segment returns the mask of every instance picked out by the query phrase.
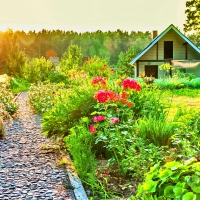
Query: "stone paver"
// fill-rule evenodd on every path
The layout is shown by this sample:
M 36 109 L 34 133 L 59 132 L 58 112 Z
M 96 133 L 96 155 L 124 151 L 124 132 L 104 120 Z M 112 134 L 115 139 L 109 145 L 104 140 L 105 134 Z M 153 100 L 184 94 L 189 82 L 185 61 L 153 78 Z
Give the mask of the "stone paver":
M 27 200 L 64 200 L 76 200 L 73 189 L 66 189 L 70 184 L 68 173 L 63 169 L 56 167 L 56 157 L 54 152 L 42 153 L 40 148 L 44 144 L 51 144 L 50 140 L 44 138 L 43 134 L 40 133 L 41 125 L 39 116 L 31 113 L 30 108 L 26 105 L 27 97 L 27 93 L 21 93 L 18 99 L 20 106 L 18 113 L 18 119 L 14 119 L 13 124 L 6 128 L 7 131 L 6 136 L 3 140 L 0 140 L 0 199 L 3 200 L 9 199 L 18 200 L 22 199 Z

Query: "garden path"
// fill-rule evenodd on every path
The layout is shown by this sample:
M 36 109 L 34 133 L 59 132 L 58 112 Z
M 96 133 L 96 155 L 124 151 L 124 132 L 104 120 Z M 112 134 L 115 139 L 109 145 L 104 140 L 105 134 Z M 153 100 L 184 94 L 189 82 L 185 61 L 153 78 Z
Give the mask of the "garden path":
M 41 147 L 45 144 L 51 144 L 51 141 L 45 138 L 40 132 L 41 125 L 39 116 L 32 113 L 26 102 L 28 100 L 27 93 L 21 93 L 17 100 L 20 106 L 17 114 L 17 118 L 13 120 L 13 125 L 7 125 L 6 132 L 6 137 L 2 140 L 0 140 L 0 199 L 4 200 L 9 199 L 15 200 L 26 199 L 37 200 L 35 199 L 43 200 L 41 199 L 50 200 L 72 200 L 76 199 L 72 185 L 70 189 L 70 178 L 66 170 L 56 166 L 57 161 L 56 159 L 55 152 L 44 152 Z

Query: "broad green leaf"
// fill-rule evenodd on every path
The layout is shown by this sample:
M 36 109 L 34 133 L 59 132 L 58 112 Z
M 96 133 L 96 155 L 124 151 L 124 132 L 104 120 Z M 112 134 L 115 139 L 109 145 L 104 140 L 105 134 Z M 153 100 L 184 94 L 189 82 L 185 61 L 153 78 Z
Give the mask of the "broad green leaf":
M 185 188 L 186 183 L 184 182 L 178 182 L 175 187 L 178 187 Z
M 156 181 L 152 181 L 150 180 L 146 182 L 143 184 L 143 189 L 148 192 L 151 193 L 155 192 L 156 190 L 157 182 Z
M 196 194 L 196 200 L 200 200 L 200 194 Z
M 97 111 L 95 111 L 90 114 L 91 115 L 93 115 L 97 114 Z
M 174 190 L 173 192 L 174 186 L 172 185 L 167 186 L 164 190 L 164 193 L 165 197 L 174 198 L 175 197 Z
M 196 200 L 196 194 L 195 194 L 192 192 L 187 192 L 183 197 L 182 199 L 185 200 Z
M 200 179 L 197 175 L 193 175 L 192 178 L 192 182 L 196 183 L 197 185 L 200 181 Z
M 193 164 L 192 166 L 194 169 L 194 166 L 196 170 L 199 171 L 200 171 L 200 162 L 197 162 Z
M 179 178 L 181 174 L 181 172 L 178 172 L 173 174 L 169 177 L 174 181 L 177 181 Z
M 178 198 L 182 195 L 184 190 L 180 187 L 178 187 L 176 186 L 173 190 L 174 193 L 176 198 Z
M 195 182 L 192 182 L 190 186 L 191 186 L 192 191 L 196 193 L 200 193 L 200 184 L 196 184 Z
M 169 162 L 164 165 L 166 168 L 170 168 L 171 170 L 175 170 L 179 167 L 178 166 L 182 165 L 180 163 L 175 161 L 170 161 L 172 162 Z
M 172 173 L 172 171 L 167 169 L 166 170 L 160 171 L 159 176 L 157 176 L 161 179 L 163 179 L 169 177 Z

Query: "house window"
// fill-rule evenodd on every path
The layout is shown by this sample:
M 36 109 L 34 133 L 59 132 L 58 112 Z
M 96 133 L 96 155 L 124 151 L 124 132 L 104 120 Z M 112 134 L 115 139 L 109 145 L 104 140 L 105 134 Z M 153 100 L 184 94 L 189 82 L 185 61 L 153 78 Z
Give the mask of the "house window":
M 164 41 L 164 59 L 169 59 L 169 58 L 173 59 L 173 41 Z

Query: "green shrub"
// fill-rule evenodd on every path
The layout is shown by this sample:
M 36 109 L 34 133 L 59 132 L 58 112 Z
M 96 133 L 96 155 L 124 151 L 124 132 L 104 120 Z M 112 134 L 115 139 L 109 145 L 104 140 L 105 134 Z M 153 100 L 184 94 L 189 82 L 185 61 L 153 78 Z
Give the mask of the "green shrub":
M 93 77 L 98 76 L 106 76 L 106 77 L 110 75 L 111 73 L 111 69 L 108 65 L 108 64 L 107 60 L 101 58 L 96 56 L 93 57 L 89 59 L 89 60 L 85 62 L 82 68 L 86 73 Z
M 170 141 L 170 137 L 174 134 L 174 131 L 175 127 L 171 121 L 166 120 L 165 116 L 163 117 L 161 116 L 158 118 L 155 117 L 150 115 L 150 116 L 139 119 L 137 129 L 138 127 L 138 135 L 149 142 L 154 144 L 157 146 L 162 146 L 169 145 Z
M 73 86 L 73 88 L 68 89 L 59 96 L 55 101 L 55 103 L 53 107 L 46 112 L 44 114 L 42 120 L 42 130 L 47 136 L 48 137 L 57 137 L 57 136 L 61 137 L 65 136 L 69 134 L 69 130 L 74 126 L 74 124 L 78 122 L 80 118 L 85 116 L 89 116 L 92 111 L 93 113 L 95 102 L 95 101 L 93 97 L 94 89 L 91 85 L 91 84 L 88 79 L 88 81 L 84 81 L 81 86 Z
M 66 93 L 67 91 L 63 83 L 54 84 L 48 83 L 40 83 L 36 85 L 34 84 L 31 85 L 31 86 L 28 93 L 29 100 L 32 106 L 35 110 L 41 114 L 45 113 L 47 111 L 53 107 L 56 103 L 57 100 L 55 99 L 59 99 L 62 93 Z
M 23 67 L 21 73 L 22 78 L 23 78 L 29 82 L 32 83 L 36 83 L 41 81 L 45 81 L 49 79 L 48 78 L 51 71 L 52 73 L 53 67 L 52 63 L 48 60 L 47 60 L 43 57 L 39 58 L 35 58 L 31 61 L 29 63 L 27 62 Z
M 144 183 L 138 186 L 138 192 L 136 196 L 140 199 L 145 200 L 153 199 L 158 200 L 168 199 L 193 200 L 200 198 L 200 163 L 194 158 L 189 159 L 183 162 L 178 162 L 174 161 L 166 163 L 163 167 L 159 163 L 153 166 L 148 173 L 145 174 L 145 179 Z
M 49 75 L 49 79 L 50 83 L 64 83 L 66 87 L 68 86 L 69 82 L 69 80 L 67 76 L 63 74 L 56 72 L 51 72 Z
M 19 106 L 15 101 L 14 103 L 14 97 L 15 97 L 11 91 L 10 89 L 6 89 L 6 85 L 0 85 L 0 103 L 3 103 L 5 107 L 7 112 L 12 115 L 13 114 L 16 112 Z
M 29 89 L 30 85 L 30 84 L 29 82 L 25 80 L 20 78 L 16 78 L 12 77 L 10 81 L 10 84 L 8 88 L 12 90 L 12 93 L 16 94 L 20 92 L 27 91 Z
M 94 139 L 94 135 L 89 132 L 89 127 L 88 125 L 89 119 L 85 117 L 80 119 L 78 124 L 70 129 L 70 133 L 69 136 L 65 137 L 64 140 L 66 146 L 72 156 L 74 165 L 77 171 L 80 178 L 86 182 L 88 181 L 88 174 L 93 174 L 94 176 L 95 170 L 95 165 L 96 167 L 95 160 L 95 155 L 93 151 Z

